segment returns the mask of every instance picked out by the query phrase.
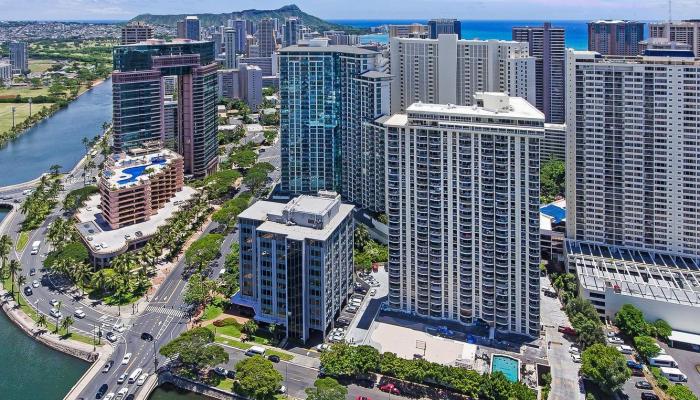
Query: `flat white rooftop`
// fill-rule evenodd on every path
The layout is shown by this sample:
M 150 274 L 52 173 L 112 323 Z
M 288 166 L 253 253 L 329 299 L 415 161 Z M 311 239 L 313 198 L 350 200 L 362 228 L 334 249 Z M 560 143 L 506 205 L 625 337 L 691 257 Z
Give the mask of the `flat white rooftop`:
M 146 221 L 134 224 L 117 229 L 112 229 L 102 215 L 100 208 L 100 195 L 93 195 L 86 202 L 84 207 L 80 208 L 76 214 L 77 222 L 75 227 L 88 245 L 92 254 L 99 255 L 110 255 L 122 251 L 132 242 L 137 242 L 154 235 L 159 227 L 165 225 L 168 219 L 172 217 L 174 213 L 180 210 L 183 203 L 193 197 L 197 192 L 192 187 L 184 186 L 181 191 L 177 192 L 168 202 Z M 141 233 L 137 237 L 137 232 Z
M 475 106 L 477 105 L 468 106 L 445 104 L 414 103 L 406 109 L 410 119 L 410 113 L 430 113 L 442 115 L 469 116 L 479 116 L 477 117 L 489 116 L 503 118 L 512 118 L 544 121 L 544 114 L 524 99 L 519 97 L 509 97 L 499 93 L 484 93 L 485 107 Z M 506 100 L 502 107 L 490 107 L 492 98 L 494 100 Z

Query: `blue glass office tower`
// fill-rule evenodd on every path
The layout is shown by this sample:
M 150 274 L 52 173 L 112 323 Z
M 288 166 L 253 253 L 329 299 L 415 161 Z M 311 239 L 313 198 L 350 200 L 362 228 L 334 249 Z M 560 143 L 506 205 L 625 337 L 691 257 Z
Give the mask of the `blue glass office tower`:
M 118 152 L 141 146 L 147 142 L 159 141 L 164 144 L 166 137 L 164 95 L 164 76 L 177 76 L 177 116 L 176 127 L 178 148 L 174 149 L 183 155 L 185 162 L 185 172 L 196 177 L 203 176 L 217 169 L 217 101 L 218 83 L 216 73 L 218 66 L 214 59 L 214 49 L 213 42 L 182 40 L 167 42 L 160 40 L 150 40 L 143 43 L 115 47 L 113 51 L 114 71 L 112 75 L 113 93 L 113 121 L 114 150 Z
M 461 21 L 454 19 L 433 19 L 428 22 L 429 30 L 429 34 L 431 39 L 437 39 L 439 34 L 457 34 L 458 39 L 462 39 L 461 30 Z
M 383 190 L 378 195 L 364 196 L 368 188 L 383 187 L 372 180 L 383 179 L 383 173 L 377 174 L 363 168 L 363 157 L 375 157 L 375 148 L 369 149 L 365 144 L 376 142 L 374 135 L 378 133 L 370 127 L 373 120 L 389 112 L 390 76 L 384 72 L 389 61 L 376 52 L 351 46 L 329 46 L 322 40 L 307 46 L 290 46 L 280 50 L 281 148 L 281 191 L 290 195 L 314 194 L 321 190 L 330 190 L 342 193 L 343 200 L 378 211 L 383 209 Z

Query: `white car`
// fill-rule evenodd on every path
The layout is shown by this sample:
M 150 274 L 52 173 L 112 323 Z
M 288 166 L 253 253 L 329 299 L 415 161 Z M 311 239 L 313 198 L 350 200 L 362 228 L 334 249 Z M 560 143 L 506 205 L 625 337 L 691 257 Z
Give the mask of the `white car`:
M 145 372 L 141 374 L 136 382 L 137 387 L 138 386 L 142 386 L 145 382 L 149 375 L 149 374 Z
M 369 296 L 374 296 L 376 293 L 376 289 L 371 289 L 369 292 Z
M 119 322 L 113 325 L 113 330 L 119 333 L 123 333 L 126 329 L 123 323 L 121 322 Z
M 329 349 L 330 349 L 331 346 L 330 345 L 326 343 L 323 343 L 316 346 L 316 350 L 320 352 L 323 352 Z
M 74 315 L 77 318 L 81 319 L 86 317 L 86 313 L 80 308 L 79 308 L 75 310 Z
M 122 361 L 121 364 L 124 365 L 128 364 L 132 356 L 132 353 L 126 353 L 124 356 Z
M 39 281 L 37 280 L 33 280 L 32 285 L 34 288 L 38 288 L 40 285 Z
M 578 354 L 572 354 L 571 357 L 573 361 L 573 362 L 577 363 L 581 363 L 581 356 Z
M 118 377 L 117 382 L 119 384 L 121 384 L 125 382 L 127 378 L 127 374 L 125 372 Z
M 51 308 L 50 311 L 50 315 L 54 318 L 58 318 L 58 319 L 62 318 L 62 314 L 59 310 L 55 308 Z
M 620 345 L 624 343 L 624 342 L 621 338 L 613 336 L 614 337 L 610 337 L 607 339 L 608 343 L 612 344 L 616 344 Z
M 284 385 L 279 388 L 278 392 L 282 394 L 285 394 L 287 390 L 285 386 Z
M 625 345 L 619 345 L 621 346 L 617 346 L 617 349 L 620 353 L 625 354 L 632 354 L 633 352 L 633 348 L 629 346 Z
M 580 354 L 580 350 L 575 346 L 572 345 L 569 350 L 569 353 L 574 354 Z
M 49 302 L 49 303 L 51 306 L 55 307 L 57 306 L 59 302 L 55 299 L 51 299 Z
M 109 393 L 104 397 L 104 400 L 110 400 L 114 399 L 115 395 L 114 391 Z
M 115 400 L 120 400 L 124 399 L 127 396 L 129 389 L 125 387 L 121 389 L 118 392 Z

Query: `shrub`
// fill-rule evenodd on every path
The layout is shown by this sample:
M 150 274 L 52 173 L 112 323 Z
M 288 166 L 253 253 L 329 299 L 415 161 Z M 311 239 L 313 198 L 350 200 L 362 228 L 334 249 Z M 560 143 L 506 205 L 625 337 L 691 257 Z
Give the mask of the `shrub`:
M 218 320 L 214 322 L 213 321 L 213 325 L 218 327 L 231 326 L 241 327 L 241 325 L 236 319 L 232 318 L 226 318 L 224 319 Z

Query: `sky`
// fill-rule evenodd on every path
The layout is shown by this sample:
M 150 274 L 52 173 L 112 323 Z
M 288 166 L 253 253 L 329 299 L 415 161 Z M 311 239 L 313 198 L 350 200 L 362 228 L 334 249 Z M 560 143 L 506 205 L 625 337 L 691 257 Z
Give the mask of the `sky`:
M 305 12 L 326 19 L 426 19 L 442 17 L 465 19 L 571 20 L 576 19 L 584 20 L 606 18 L 648 20 L 668 20 L 668 0 L 379 0 L 284 0 L 278 1 L 262 0 L 60 0 L 0 0 L 0 20 L 101 20 L 110 19 L 127 20 L 141 13 L 162 14 L 201 13 L 222 13 L 250 9 L 273 9 L 294 2 Z M 700 0 L 673 0 L 673 19 L 700 18 Z

